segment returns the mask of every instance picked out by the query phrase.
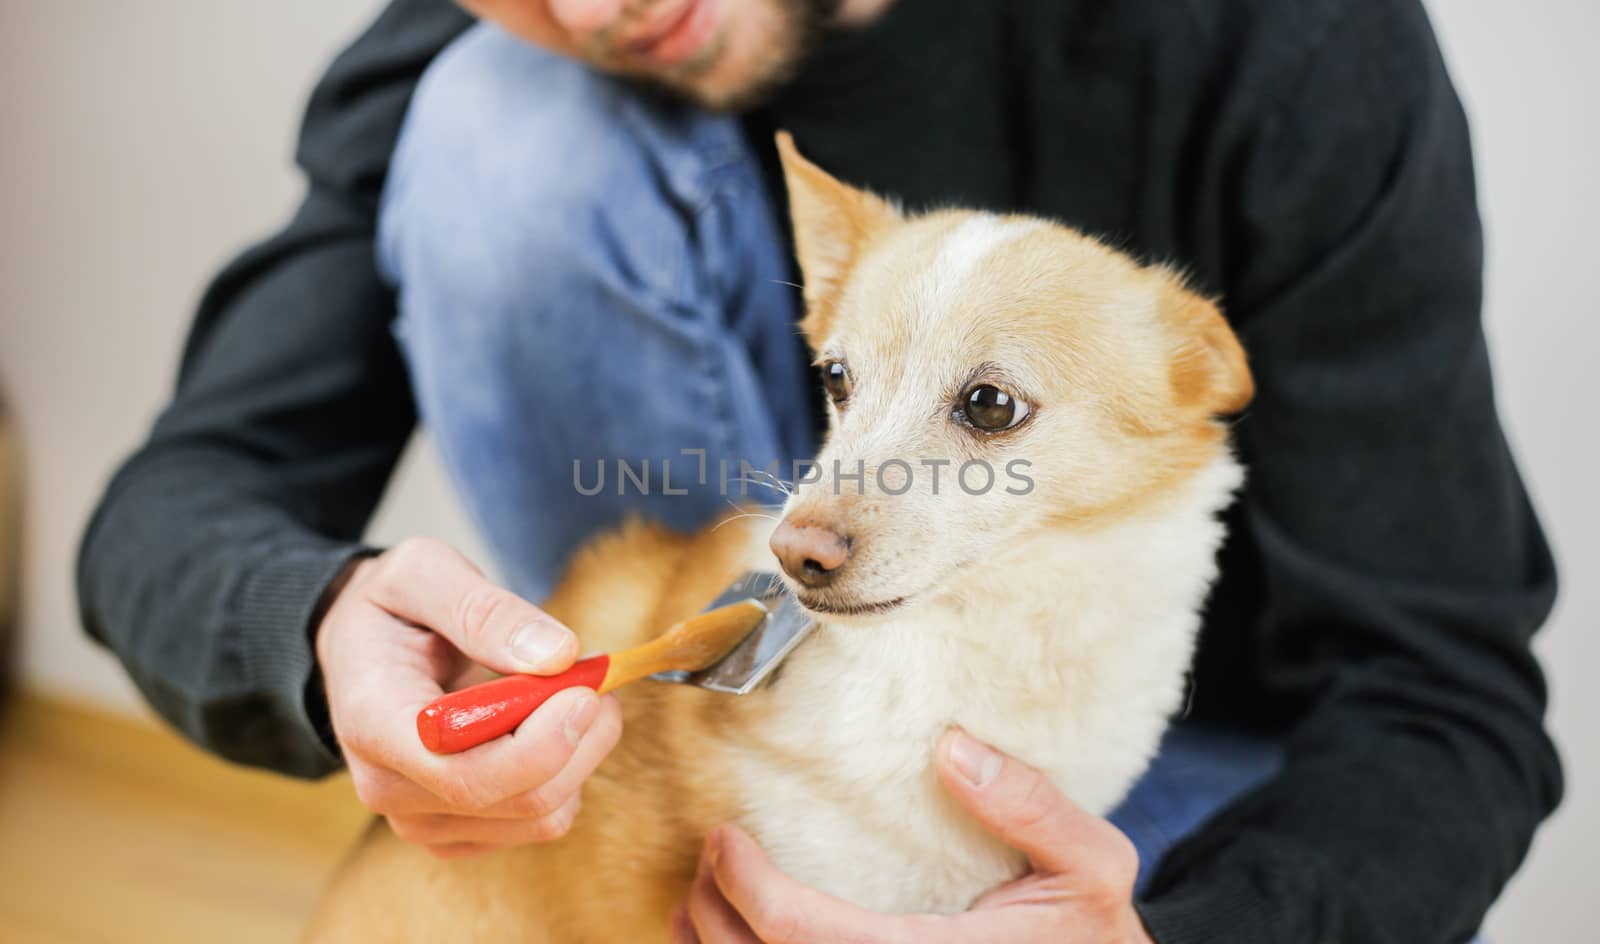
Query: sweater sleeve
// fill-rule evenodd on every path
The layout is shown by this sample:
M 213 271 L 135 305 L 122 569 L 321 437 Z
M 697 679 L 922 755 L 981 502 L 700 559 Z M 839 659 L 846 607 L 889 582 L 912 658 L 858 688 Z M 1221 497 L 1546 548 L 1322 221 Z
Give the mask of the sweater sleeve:
M 1480 315 L 1482 248 L 1467 124 L 1420 6 L 1410 0 L 1341 5 L 1292 82 L 1282 83 L 1240 153 L 1250 155 L 1237 174 L 1231 224 L 1236 263 L 1227 298 L 1257 375 L 1259 396 L 1236 429 L 1251 479 L 1233 520 L 1260 576 L 1256 610 L 1240 632 L 1255 674 L 1281 709 L 1296 713 L 1280 774 L 1235 802 L 1164 858 L 1139 907 L 1160 944 L 1324 942 L 1458 942 L 1470 939 L 1561 795 L 1561 766 L 1542 725 L 1546 690 L 1529 641 L 1553 604 L 1555 579 L 1551 558 L 1498 424 Z
M 377 271 L 372 247 L 376 212 L 387 165 L 412 89 L 426 65 L 470 20 L 447 0 L 395 0 L 331 68 L 312 94 L 296 154 L 308 181 L 307 197 L 285 229 L 242 255 L 217 278 L 203 298 L 185 349 L 176 392 L 145 442 L 114 476 L 89 524 L 79 552 L 77 583 L 82 622 L 91 636 L 114 650 L 154 708 L 198 745 L 235 761 L 301 776 L 318 776 L 338 767 L 310 639 L 311 619 L 323 591 L 361 546 L 357 541 L 416 422 L 407 377 L 389 330 L 395 303 Z

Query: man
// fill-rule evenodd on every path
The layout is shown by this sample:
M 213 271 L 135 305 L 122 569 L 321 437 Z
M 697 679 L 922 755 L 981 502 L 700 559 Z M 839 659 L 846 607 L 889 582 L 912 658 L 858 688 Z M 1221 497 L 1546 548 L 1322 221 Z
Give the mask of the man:
M 442 0 L 396 0 L 317 87 L 298 151 L 310 190 L 293 223 L 226 270 L 203 301 L 172 406 L 111 485 L 86 537 L 78 575 L 86 627 L 118 652 L 155 706 L 200 744 L 234 759 L 311 777 L 348 763 L 359 795 L 404 837 L 448 856 L 561 835 L 577 812 L 580 785 L 617 740 L 616 702 L 573 691 L 551 700 L 512 737 L 448 759 L 426 755 L 409 728 L 416 708 L 472 670 L 558 672 L 577 655 L 574 638 L 535 608 L 575 544 L 634 509 L 689 527 L 726 505 L 697 464 L 803 458 L 814 448 L 813 385 L 791 325 L 798 313 L 769 143 L 777 126 L 838 177 L 918 206 L 942 202 L 1050 215 L 1187 270 L 1224 303 L 1252 358 L 1259 396 L 1235 432 L 1251 478 L 1235 510 L 1197 661 L 1192 707 L 1114 820 L 1138 851 L 1137 904 L 1124 840 L 1006 759 L 953 735 L 937 761 L 952 791 L 982 822 L 1029 854 L 1035 874 L 972 912 L 931 926 L 857 912 L 785 880 L 737 830 L 718 830 L 677 933 L 707 941 L 858 940 L 1453 941 L 1469 939 L 1560 794 L 1560 766 L 1542 729 L 1543 681 L 1527 644 L 1555 594 L 1551 560 L 1498 428 L 1480 321 L 1481 244 L 1466 124 L 1417 1 L 945 0 L 472 0 L 483 26 Z M 510 585 L 496 588 L 448 546 L 416 539 L 379 554 L 356 542 L 420 411 Z M 618 459 L 666 463 L 689 494 L 577 496 L 572 469 Z

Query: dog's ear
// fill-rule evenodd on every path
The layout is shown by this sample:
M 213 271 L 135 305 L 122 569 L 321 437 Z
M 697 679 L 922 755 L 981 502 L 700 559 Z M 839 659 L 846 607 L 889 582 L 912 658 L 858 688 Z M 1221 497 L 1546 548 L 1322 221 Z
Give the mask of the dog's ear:
M 897 210 L 883 199 L 840 182 L 801 155 L 788 132 L 777 133 L 777 144 L 786 182 L 796 251 L 804 283 L 803 297 L 807 310 L 799 325 L 814 348 L 831 332 L 839 294 L 868 243 L 900 217 Z
M 1210 416 L 1231 414 L 1243 410 L 1254 397 L 1254 382 L 1241 344 L 1216 304 L 1188 289 L 1177 275 L 1166 273 L 1161 286 L 1158 301 L 1160 315 L 1173 340 L 1170 376 L 1175 400 L 1180 408 L 1198 411 Z

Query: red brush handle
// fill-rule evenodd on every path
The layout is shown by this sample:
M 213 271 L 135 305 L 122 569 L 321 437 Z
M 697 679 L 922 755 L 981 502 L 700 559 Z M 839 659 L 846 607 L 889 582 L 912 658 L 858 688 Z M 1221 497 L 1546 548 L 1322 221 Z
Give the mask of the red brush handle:
M 443 695 L 423 709 L 417 716 L 417 731 L 422 742 L 431 752 L 443 754 L 460 752 L 511 732 L 543 703 L 559 691 L 576 687 L 586 687 L 598 690 L 609 669 L 610 656 L 603 654 L 575 662 L 568 670 L 553 676 L 511 675 Z

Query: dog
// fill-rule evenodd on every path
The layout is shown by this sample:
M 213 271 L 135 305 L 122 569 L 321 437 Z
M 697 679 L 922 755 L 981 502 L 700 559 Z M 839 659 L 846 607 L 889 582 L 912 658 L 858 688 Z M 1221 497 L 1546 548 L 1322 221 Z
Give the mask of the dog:
M 668 941 L 670 912 L 687 896 L 704 836 L 723 821 L 742 824 L 791 878 L 880 912 L 956 912 L 1025 869 L 1022 856 L 982 830 L 942 789 L 931 766 L 935 741 L 953 725 L 1040 769 L 1082 808 L 1100 815 L 1114 806 L 1146 767 L 1177 708 L 1223 532 L 1218 516 L 1242 482 L 1226 423 L 1254 394 L 1243 349 L 1216 306 L 1167 268 L 1142 264 L 1062 225 L 1034 218 L 954 210 L 913 214 L 831 177 L 779 136 L 806 312 L 799 326 L 816 355 L 830 402 L 830 433 L 812 475 L 799 477 L 778 524 L 750 514 L 686 537 L 635 522 L 581 550 L 547 606 L 593 649 L 619 650 L 698 610 L 744 570 L 781 570 L 790 591 L 820 624 L 764 688 L 741 698 L 675 685 L 639 684 L 623 689 L 623 739 L 585 787 L 583 811 L 565 838 L 468 860 L 438 861 L 376 824 L 333 878 L 307 934 L 311 941 L 504 940 L 610 943 Z

